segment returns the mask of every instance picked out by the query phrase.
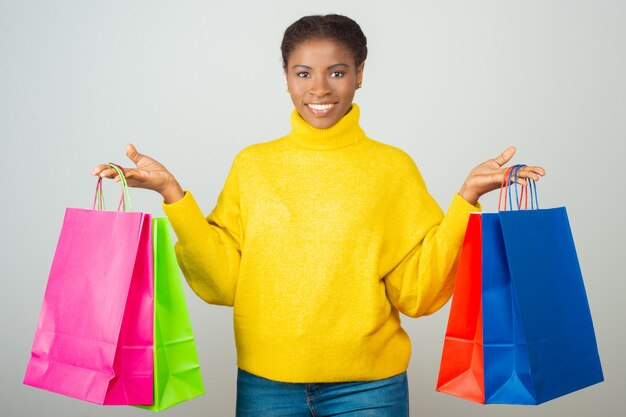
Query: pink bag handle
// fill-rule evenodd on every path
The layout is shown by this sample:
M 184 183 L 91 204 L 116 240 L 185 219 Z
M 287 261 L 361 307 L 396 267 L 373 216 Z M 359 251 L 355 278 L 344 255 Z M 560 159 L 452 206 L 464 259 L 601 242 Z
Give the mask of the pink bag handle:
M 112 163 L 108 163 L 107 166 L 115 169 L 118 173 L 121 179 L 123 191 L 118 206 L 118 211 L 121 211 L 122 207 L 124 212 L 133 210 L 129 189 L 125 176 L 124 170 L 121 166 Z M 105 206 L 102 182 L 103 184 L 102 177 L 99 177 L 96 186 L 96 190 L 92 209 L 105 210 Z M 127 208 L 127 201 L 128 203 L 128 211 Z

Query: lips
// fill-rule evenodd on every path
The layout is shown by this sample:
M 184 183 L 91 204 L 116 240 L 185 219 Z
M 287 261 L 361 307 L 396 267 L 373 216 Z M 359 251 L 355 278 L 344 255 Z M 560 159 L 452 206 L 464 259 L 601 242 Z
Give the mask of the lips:
M 331 112 L 336 105 L 338 103 L 307 103 L 309 104 L 305 104 L 306 108 L 312 113 L 317 116 L 323 116 Z

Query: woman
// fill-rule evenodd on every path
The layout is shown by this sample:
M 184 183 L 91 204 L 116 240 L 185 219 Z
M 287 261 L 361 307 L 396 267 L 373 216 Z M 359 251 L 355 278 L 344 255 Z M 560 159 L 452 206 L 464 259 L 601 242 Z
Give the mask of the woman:
M 214 210 L 205 218 L 189 191 L 185 192 L 167 168 L 128 145 L 127 155 L 138 167 L 125 170 L 129 185 L 155 190 L 164 197 L 164 209 L 178 237 L 176 248 L 179 263 L 191 288 L 206 302 L 233 306 L 238 362 L 237 416 L 290 416 L 329 415 L 408 416 L 407 370 L 410 353 L 410 339 L 400 324 L 399 312 L 412 317 L 431 314 L 447 302 L 453 290 L 455 270 L 469 213 L 478 209 L 478 197 L 500 186 L 504 173 L 502 166 L 514 156 L 514 147 L 472 169 L 444 216 L 429 193 L 411 157 L 400 149 L 368 138 L 359 125 L 359 108 L 352 100 L 361 84 L 367 50 L 366 39 L 357 23 L 342 15 L 306 16 L 287 28 L 282 44 L 283 65 L 289 92 L 295 108 L 291 116 L 292 131 L 285 137 L 249 146 L 237 154 Z M 519 172 L 519 182 L 545 175 L 541 167 L 523 167 Z M 115 171 L 100 164 L 93 174 L 118 180 Z

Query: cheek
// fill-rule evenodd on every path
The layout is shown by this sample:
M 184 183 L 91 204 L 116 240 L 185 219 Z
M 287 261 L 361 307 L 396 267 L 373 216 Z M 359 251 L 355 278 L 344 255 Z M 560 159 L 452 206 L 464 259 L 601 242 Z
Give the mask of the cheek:
M 340 83 L 338 83 L 342 85 L 337 87 L 344 91 L 354 91 L 356 87 L 357 82 L 357 78 L 354 74 L 350 74 L 342 78 Z
M 287 86 L 289 90 L 291 93 L 302 94 L 306 89 L 306 85 L 299 79 L 290 78 L 288 79 L 287 80 Z
M 342 82 L 340 86 L 337 86 L 337 90 L 341 95 L 346 96 L 354 95 L 356 86 L 354 80 L 352 79 L 347 79 Z
M 287 87 L 288 91 L 288 93 L 292 102 L 296 107 L 300 106 L 301 103 L 306 92 L 302 90 L 302 86 L 298 84 L 300 83 L 295 82 L 297 83 L 288 83 Z

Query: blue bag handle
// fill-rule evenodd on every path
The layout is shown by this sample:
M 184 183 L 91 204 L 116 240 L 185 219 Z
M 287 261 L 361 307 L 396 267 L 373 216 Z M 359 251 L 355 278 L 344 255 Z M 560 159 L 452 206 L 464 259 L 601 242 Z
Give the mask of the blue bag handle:
M 502 193 L 504 189 L 504 211 L 507 211 L 507 200 L 512 211 L 513 205 L 511 186 L 511 182 L 514 184 L 515 198 L 517 210 L 522 210 L 522 201 L 526 196 L 526 207 L 523 209 L 528 209 L 527 201 L 530 193 L 531 209 L 539 209 L 539 207 L 535 181 L 530 178 L 526 178 L 527 185 L 522 187 L 522 193 L 519 192 L 517 183 L 519 171 L 526 164 L 517 164 L 508 168 L 505 172 L 500 191 L 500 197 L 498 203 L 498 211 L 500 211 L 502 199 Z

